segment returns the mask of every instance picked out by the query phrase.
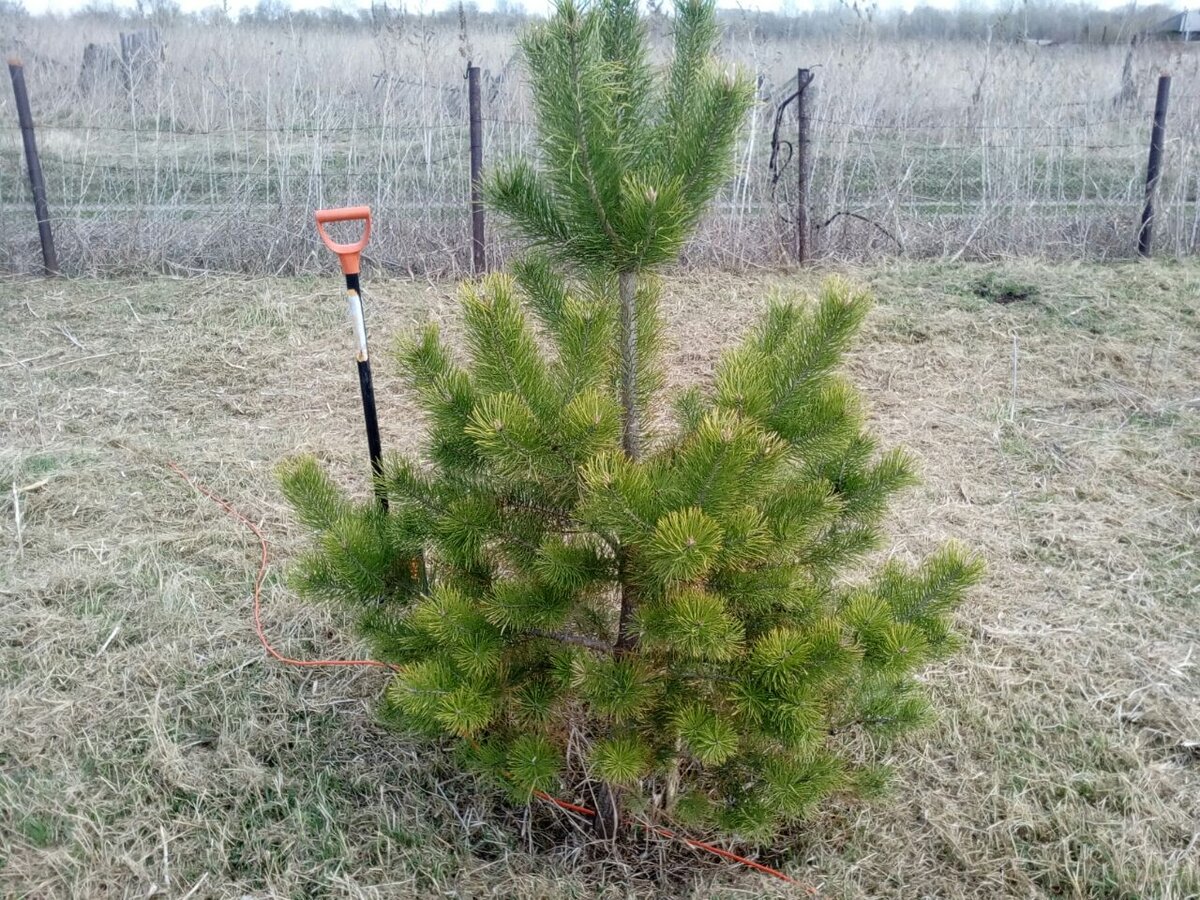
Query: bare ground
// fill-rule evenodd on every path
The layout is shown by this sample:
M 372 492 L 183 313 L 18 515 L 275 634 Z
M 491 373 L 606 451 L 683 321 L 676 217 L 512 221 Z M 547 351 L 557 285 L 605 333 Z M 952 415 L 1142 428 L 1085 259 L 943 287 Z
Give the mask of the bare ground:
M 265 598 L 268 630 L 293 656 L 354 654 L 336 611 L 305 607 L 285 589 L 282 563 L 304 540 L 273 484 L 272 467 L 290 452 L 314 451 L 360 492 L 367 489 L 357 394 L 336 280 L 163 279 L 0 283 L 0 896 L 11 897 L 765 896 L 792 889 L 661 840 L 637 839 L 613 851 L 594 849 L 552 809 L 514 810 L 461 774 L 442 751 L 382 729 L 373 715 L 382 675 L 370 670 L 296 670 L 266 661 L 249 624 L 248 594 L 258 555 L 252 538 L 163 466 L 171 458 L 265 525 L 274 554 Z M 970 649 L 928 674 L 943 713 L 938 725 L 888 751 L 901 774 L 891 797 L 868 807 L 837 803 L 764 857 L 830 897 L 1180 897 L 1200 895 L 1200 273 L 1197 265 L 1053 266 L 1016 262 L 1003 266 L 904 265 L 852 272 L 881 298 L 851 364 L 886 443 L 905 443 L 923 462 L 925 478 L 892 517 L 896 554 L 915 555 L 952 536 L 981 550 L 990 575 L 958 616 Z M 691 276 L 674 281 L 668 299 L 677 383 L 701 378 L 775 287 L 810 288 L 817 275 Z M 374 347 L 430 314 L 453 323 L 452 285 L 389 281 L 370 285 Z M 416 448 L 420 432 L 381 351 L 376 357 L 386 447 Z

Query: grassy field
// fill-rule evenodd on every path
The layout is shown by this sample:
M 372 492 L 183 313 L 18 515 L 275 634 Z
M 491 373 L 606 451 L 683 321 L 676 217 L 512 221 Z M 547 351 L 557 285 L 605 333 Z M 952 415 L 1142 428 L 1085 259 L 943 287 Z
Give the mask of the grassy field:
M 272 543 L 265 626 L 283 650 L 299 657 L 355 654 L 336 611 L 301 606 L 284 584 L 285 561 L 304 541 L 272 481 L 275 463 L 298 450 L 317 453 L 362 494 L 367 490 L 357 390 L 336 280 L 0 281 L 0 821 L 0 897 L 374 897 L 793 896 L 796 890 L 662 840 L 637 837 L 616 848 L 598 848 L 552 808 L 513 809 L 463 775 L 440 750 L 381 728 L 374 711 L 383 676 L 372 670 L 298 670 L 267 661 L 249 623 L 249 594 L 259 547 L 249 534 L 164 466 L 173 459 L 261 523 Z M 880 296 L 851 366 L 885 442 L 906 444 L 922 462 L 925 484 L 907 495 L 890 522 L 895 554 L 912 557 L 953 536 L 987 556 L 989 577 L 958 616 L 969 650 L 928 674 L 943 713 L 938 725 L 888 751 L 902 774 L 891 797 L 868 807 L 837 803 L 761 857 L 830 897 L 1181 897 L 1200 894 L 1200 265 L 1151 264 L 1111 267 L 1014 263 L 1004 266 L 898 265 L 850 272 Z M 820 274 L 680 277 L 668 294 L 673 380 L 682 385 L 708 374 L 718 351 L 744 329 L 771 287 L 808 288 Z M 402 328 L 432 315 L 454 326 L 452 285 L 377 280 L 368 297 L 386 448 L 417 448 L 420 430 L 381 351 Z

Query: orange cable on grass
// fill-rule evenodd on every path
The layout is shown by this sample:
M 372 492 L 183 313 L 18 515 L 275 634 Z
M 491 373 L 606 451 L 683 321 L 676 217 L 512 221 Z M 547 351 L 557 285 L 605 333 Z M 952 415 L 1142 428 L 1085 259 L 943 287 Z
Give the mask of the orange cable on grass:
M 535 789 L 532 794 L 540 799 L 553 804 L 563 809 L 587 816 L 595 816 L 595 811 L 587 807 L 575 804 L 555 797 L 545 792 Z
M 399 667 L 377 660 L 357 659 L 327 660 L 299 660 L 285 656 L 271 644 L 264 631 L 261 619 L 261 595 L 269 558 L 269 544 L 260 527 L 227 500 L 191 476 L 173 461 L 167 460 L 166 465 L 184 481 L 217 505 L 231 517 L 249 529 L 259 541 L 261 550 L 259 564 L 253 587 L 253 621 L 256 634 L 264 649 L 271 658 L 288 665 L 304 667 L 370 667 L 399 671 Z M 802 888 L 807 896 L 818 896 L 817 891 L 780 871 L 712 844 L 686 837 L 664 827 L 631 820 L 628 824 L 645 828 L 661 836 L 713 854 Z M 593 809 L 566 801 L 536 789 L 532 794 L 540 799 L 577 814 L 594 817 L 596 813 Z
M 261 619 L 261 595 L 267 569 L 269 545 L 260 527 L 229 502 L 189 475 L 173 461 L 168 461 L 167 466 L 186 482 L 220 507 L 231 517 L 248 528 L 259 539 L 261 550 L 260 561 L 253 588 L 253 621 L 256 634 L 267 654 L 278 661 L 289 665 L 305 667 L 324 667 L 329 666 L 382 668 L 399 671 L 397 666 L 375 660 L 298 660 L 283 655 L 271 644 L 265 633 Z

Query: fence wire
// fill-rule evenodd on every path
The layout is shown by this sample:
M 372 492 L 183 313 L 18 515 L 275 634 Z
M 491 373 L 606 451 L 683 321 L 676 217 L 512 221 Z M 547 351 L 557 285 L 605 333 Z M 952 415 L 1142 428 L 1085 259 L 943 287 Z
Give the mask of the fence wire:
M 215 270 L 284 273 L 313 271 L 323 264 L 310 219 L 316 207 L 370 203 L 376 222 L 367 263 L 395 272 L 460 274 L 470 269 L 469 148 L 465 84 L 432 84 L 393 78 L 384 85 L 389 102 L 373 108 L 359 102 L 323 109 L 312 121 L 273 123 L 269 109 L 224 107 L 183 114 L 163 102 L 162 82 L 91 98 L 75 108 L 40 111 L 36 129 L 61 267 L 70 273 Z M 1027 117 L 999 117 L 980 104 L 895 116 L 865 116 L 837 91 L 822 91 L 819 75 L 810 119 L 813 246 L 817 255 L 855 259 L 892 255 L 972 257 L 1003 253 L 1102 258 L 1131 256 L 1143 194 L 1150 115 L 1146 103 L 1066 103 L 1029 109 Z M 740 139 L 732 177 L 684 255 L 685 264 L 774 265 L 786 259 L 793 242 L 797 179 L 788 135 L 796 132 L 795 112 L 780 117 L 777 178 L 770 168 L 775 107 L 795 86 L 762 77 L 756 105 Z M 1172 109 L 1155 227 L 1158 252 L 1181 255 L 1200 251 L 1200 146 L 1197 97 L 1183 95 Z M 9 108 L 0 129 L 0 269 L 36 271 L 38 250 L 20 137 Z M 488 75 L 483 93 L 485 164 L 537 154 L 536 132 L 523 87 L 514 80 Z M 489 218 L 489 257 L 500 261 L 514 249 L 499 223 Z

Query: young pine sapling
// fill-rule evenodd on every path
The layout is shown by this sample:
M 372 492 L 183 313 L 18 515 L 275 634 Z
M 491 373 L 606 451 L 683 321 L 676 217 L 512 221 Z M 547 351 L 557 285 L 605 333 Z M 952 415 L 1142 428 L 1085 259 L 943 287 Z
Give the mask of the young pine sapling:
M 425 459 L 391 458 L 383 479 L 391 511 L 349 500 L 308 457 L 284 466 L 283 489 L 318 540 L 296 567 L 301 592 L 348 603 L 379 658 L 400 667 L 386 691 L 388 709 L 409 729 L 457 737 L 470 765 L 493 776 L 521 799 L 565 788 L 595 798 L 597 830 L 608 836 L 631 808 L 760 842 L 835 791 L 871 792 L 884 777 L 861 736 L 897 734 L 926 720 L 927 706 L 913 673 L 955 646 L 949 615 L 981 571 L 974 557 L 948 546 L 914 569 L 891 562 L 861 582 L 846 577 L 881 540 L 880 522 L 892 494 L 913 482 L 909 459 L 899 451 L 880 452 L 866 429 L 855 391 L 836 371 L 868 308 L 868 297 L 840 280 L 829 280 L 813 303 L 776 300 L 742 342 L 721 357 L 709 389 L 684 392 L 664 416 L 659 269 L 674 261 L 729 171 L 736 134 L 753 94 L 750 80 L 717 64 L 718 27 L 712 0 L 677 0 L 671 58 L 664 72 L 651 65 L 645 24 L 632 0 L 560 1 L 551 20 L 530 30 L 521 41 L 539 124 L 539 158 L 500 169 L 486 185 L 490 202 L 527 240 L 532 250 L 503 273 L 462 287 L 465 359 L 454 353 L 431 324 L 399 349 L 401 368 L 427 419 Z M 417 558 L 428 562 L 429 587 L 417 581 Z

